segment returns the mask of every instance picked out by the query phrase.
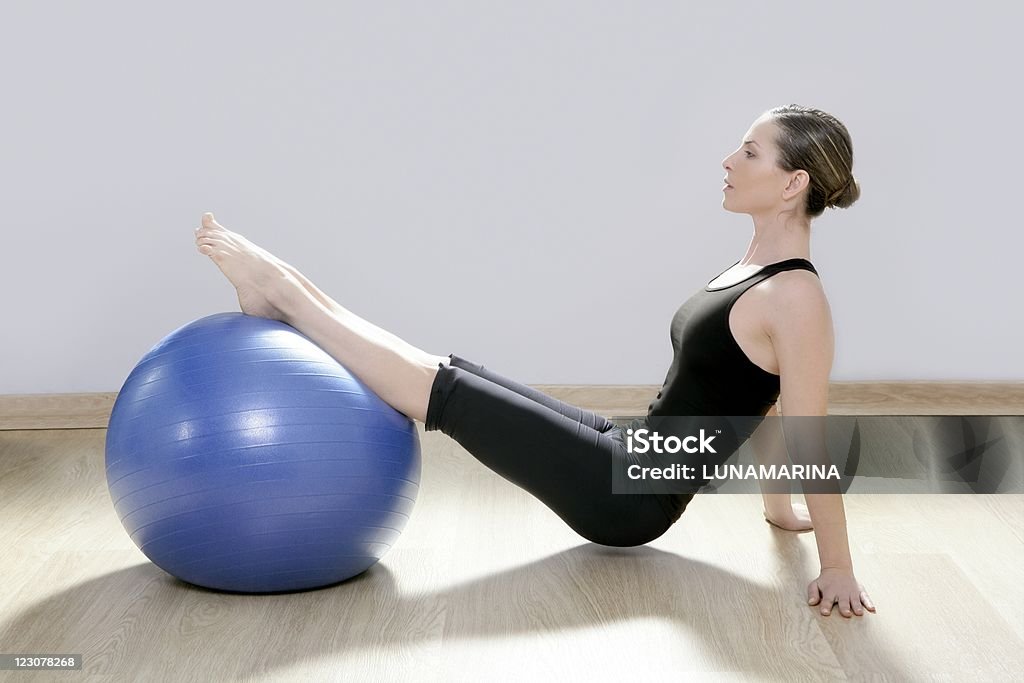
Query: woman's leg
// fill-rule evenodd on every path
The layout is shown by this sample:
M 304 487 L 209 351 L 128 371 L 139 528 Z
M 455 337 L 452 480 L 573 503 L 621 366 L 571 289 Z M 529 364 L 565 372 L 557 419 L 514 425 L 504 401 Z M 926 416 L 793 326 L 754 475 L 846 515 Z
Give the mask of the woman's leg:
M 211 258 L 235 287 L 243 313 L 282 320 L 306 336 L 354 374 L 387 403 L 412 419 L 425 421 L 430 388 L 439 367 L 445 367 L 448 358 L 425 353 L 340 307 L 332 310 L 306 288 L 270 254 L 239 235 L 218 225 L 211 214 L 204 214 L 201 228 L 196 231 L 197 250 Z
M 450 369 L 467 371 L 493 384 L 510 390 L 536 403 L 560 414 L 569 420 L 569 424 L 578 423 L 617 442 L 611 458 L 620 465 L 631 457 L 625 454 L 624 435 L 621 429 L 613 433 L 616 425 L 601 415 L 558 400 L 544 393 L 493 372 L 481 366 L 454 355 L 450 355 Z M 488 434 L 487 443 L 480 443 L 478 439 L 464 438 L 459 442 L 480 460 L 489 466 L 494 458 L 516 458 L 516 439 L 506 440 L 505 436 Z M 427 418 L 432 421 L 427 428 L 447 429 L 442 424 L 459 420 L 465 416 L 441 418 L 442 405 L 446 405 L 454 382 L 447 381 L 448 369 L 443 368 L 435 382 L 428 414 L 432 410 L 437 413 Z M 677 521 L 695 494 L 680 491 L 676 493 L 653 493 L 641 505 L 650 504 L 650 498 L 654 496 L 671 523 Z M 477 394 L 467 402 L 472 408 L 479 408 L 495 401 L 494 390 Z M 629 497 L 638 495 L 619 493 L 620 497 Z M 530 485 L 526 489 L 537 496 Z
M 290 311 L 288 323 L 311 338 L 314 326 L 338 329 L 338 324 L 391 352 L 381 357 L 402 364 L 402 360 L 424 367 L 434 368 L 454 362 L 469 371 L 516 392 L 601 432 L 605 432 L 615 426 L 600 415 L 558 400 L 544 393 L 508 379 L 456 356 L 436 356 L 414 346 L 351 312 L 319 289 L 297 269 L 241 236 L 226 229 L 216 221 L 212 213 L 204 213 L 196 239 L 201 252 L 212 256 L 219 266 L 231 257 L 238 261 L 238 255 L 211 254 L 218 239 L 236 241 L 239 250 L 250 250 L 257 258 L 256 263 L 271 264 L 290 276 L 291 289 L 295 290 L 294 281 L 298 283 L 308 296 L 299 296 L 303 301 L 296 302 L 301 312 Z M 425 406 L 422 407 L 423 415 L 414 407 L 411 414 L 391 403 L 383 394 L 393 395 L 387 390 L 377 391 L 372 383 L 330 349 L 325 347 L 328 352 L 352 371 L 392 405 L 414 419 L 425 420 Z M 332 319 L 325 322 L 319 314 L 324 312 Z M 241 291 L 239 299 L 244 311 L 246 307 Z M 266 311 L 245 311 L 258 315 L 265 315 Z M 403 405 L 417 401 L 402 400 Z M 322 325 L 313 325 L 318 318 Z M 380 367 L 374 374 L 381 374 Z M 276 315 L 280 320 L 286 316 Z
M 325 293 L 296 268 L 255 244 L 249 242 L 250 246 L 272 262 L 276 264 L 297 280 L 306 291 L 329 311 L 348 320 L 350 324 L 360 328 L 368 335 L 388 345 L 400 350 L 407 356 L 420 358 L 423 362 L 434 366 L 442 360 L 446 362 L 446 358 L 432 355 L 412 345 L 391 333 L 354 314 Z M 226 230 L 216 220 L 212 213 L 208 212 L 202 216 L 200 229 L 213 229 Z
M 577 422 L 585 425 L 601 433 L 606 433 L 616 426 L 606 418 L 594 412 L 586 410 L 578 406 L 561 401 L 536 389 L 527 386 L 487 369 L 483 366 L 472 362 L 450 353 L 448 365 L 465 370 L 496 384 L 511 390 L 533 401 L 549 408 Z
M 642 484 L 616 492 L 616 481 L 622 482 L 627 466 L 637 463 L 627 451 L 619 430 L 601 432 L 569 416 L 463 367 L 458 357 L 453 357 L 451 365 L 439 368 L 431 392 L 425 427 L 427 431 L 439 430 L 453 438 L 485 466 L 539 499 L 580 535 L 596 543 L 614 546 L 640 545 L 661 536 L 678 517 L 668 496 L 642 491 Z

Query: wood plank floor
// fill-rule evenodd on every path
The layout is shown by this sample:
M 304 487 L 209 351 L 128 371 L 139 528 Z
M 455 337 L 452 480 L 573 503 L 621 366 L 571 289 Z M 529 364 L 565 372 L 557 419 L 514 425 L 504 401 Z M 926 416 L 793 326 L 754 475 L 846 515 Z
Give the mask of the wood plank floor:
M 83 653 L 82 672 L 0 672 L 0 680 L 149 681 L 544 681 L 678 680 L 725 681 L 881 680 L 904 681 L 1020 680 L 1024 660 L 1024 495 L 849 495 L 846 500 L 855 570 L 879 609 L 861 618 L 823 617 L 805 603 L 805 588 L 818 568 L 813 535 L 782 532 L 762 521 L 759 495 L 699 495 L 670 532 L 647 546 L 629 549 L 598 547 L 578 537 L 541 503 L 483 467 L 457 444 L 439 433 L 421 434 L 424 458 L 423 483 L 414 515 L 396 547 L 368 572 L 340 585 L 304 593 L 268 596 L 225 595 L 181 583 L 151 564 L 132 544 L 112 509 L 103 474 L 104 429 L 0 431 L 0 653 Z

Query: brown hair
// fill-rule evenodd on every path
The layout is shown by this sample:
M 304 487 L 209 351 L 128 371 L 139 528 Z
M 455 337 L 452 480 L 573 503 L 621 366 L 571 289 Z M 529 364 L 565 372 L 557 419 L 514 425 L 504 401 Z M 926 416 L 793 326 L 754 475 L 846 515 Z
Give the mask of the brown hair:
M 835 117 L 823 111 L 794 104 L 772 108 L 768 113 L 779 130 L 776 146 L 779 151 L 777 166 L 788 172 L 804 169 L 808 173 L 810 181 L 804 210 L 809 218 L 819 217 L 829 207 L 847 208 L 860 198 L 860 186 L 852 174 L 853 162 L 852 142 L 846 127 Z

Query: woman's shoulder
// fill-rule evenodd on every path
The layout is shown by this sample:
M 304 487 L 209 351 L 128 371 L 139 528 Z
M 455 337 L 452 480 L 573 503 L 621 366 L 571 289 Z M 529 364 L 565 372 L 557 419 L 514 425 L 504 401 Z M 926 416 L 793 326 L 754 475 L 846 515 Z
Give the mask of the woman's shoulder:
M 793 269 L 776 273 L 751 288 L 757 307 L 761 312 L 763 329 L 771 334 L 793 325 L 795 321 L 817 318 L 824 324 L 831 325 L 831 310 L 825 290 L 818 276 L 813 271 L 802 269 Z
M 793 304 L 797 304 L 803 301 L 810 303 L 817 301 L 828 300 L 820 278 L 815 271 L 798 267 L 774 273 L 757 284 L 754 289 L 758 289 L 763 294 L 782 303 L 787 301 Z

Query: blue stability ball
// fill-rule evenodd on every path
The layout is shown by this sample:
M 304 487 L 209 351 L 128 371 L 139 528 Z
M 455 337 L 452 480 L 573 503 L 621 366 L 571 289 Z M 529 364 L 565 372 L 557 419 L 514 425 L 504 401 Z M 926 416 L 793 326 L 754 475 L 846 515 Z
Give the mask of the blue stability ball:
M 361 573 L 377 562 L 395 543 L 412 512 L 419 486 L 422 456 L 414 423 L 384 402 L 317 345 L 291 327 L 280 322 L 236 313 L 225 313 L 202 318 L 171 333 L 146 354 L 129 375 L 114 404 L 106 440 L 106 476 L 114 508 L 133 541 L 153 563 L 182 580 L 213 589 L 256 593 L 301 590 L 332 584 Z

